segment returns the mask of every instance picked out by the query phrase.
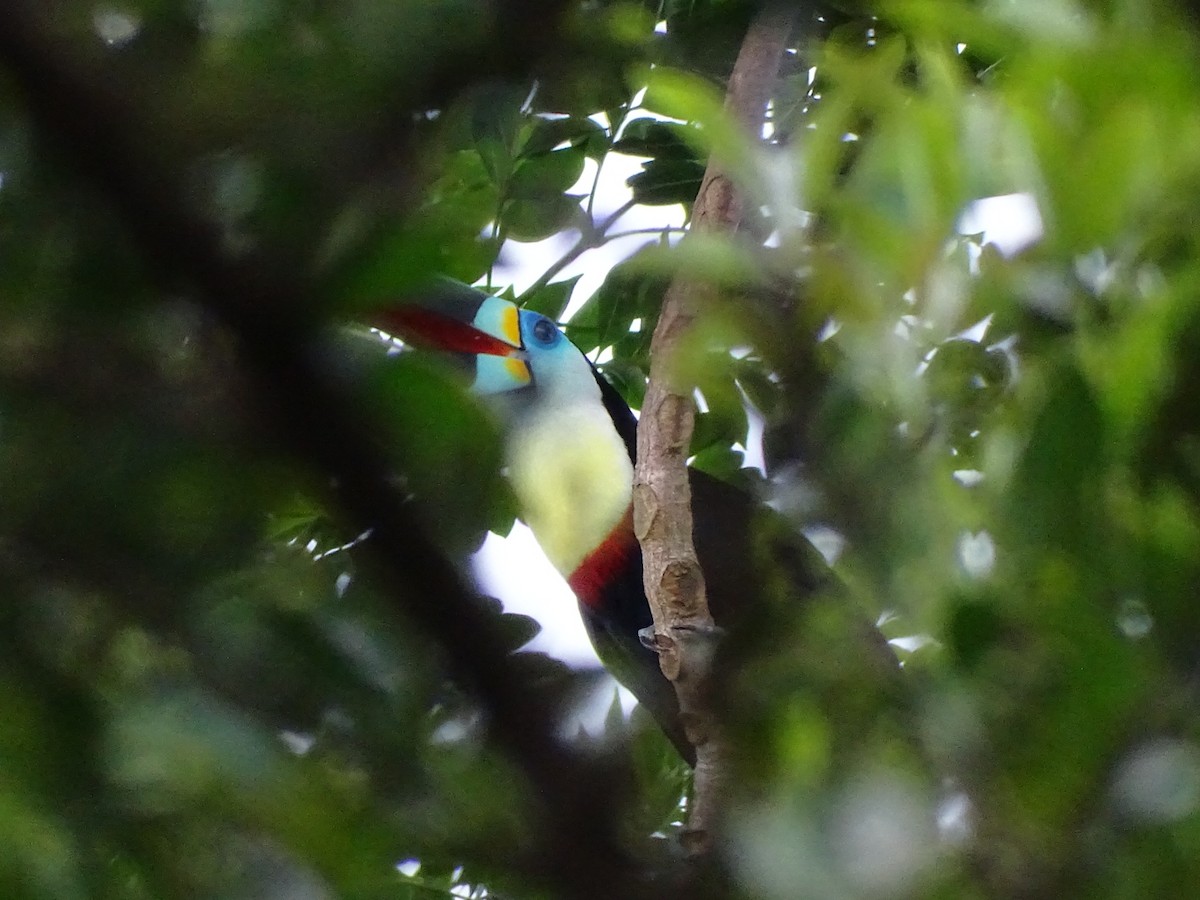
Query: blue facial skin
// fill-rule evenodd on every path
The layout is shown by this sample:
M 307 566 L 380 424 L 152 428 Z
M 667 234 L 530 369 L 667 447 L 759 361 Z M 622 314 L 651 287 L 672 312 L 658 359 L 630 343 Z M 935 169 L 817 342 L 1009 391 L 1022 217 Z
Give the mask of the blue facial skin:
M 535 312 L 522 310 L 520 314 L 522 336 L 527 348 L 535 347 L 547 350 L 552 348 L 564 338 L 560 329 L 548 318 Z
M 533 392 L 544 402 L 555 404 L 592 396 L 598 393 L 591 367 L 583 353 L 568 340 L 554 321 L 536 312 L 522 310 L 519 315 L 521 336 L 526 360 L 532 379 Z
M 543 381 L 551 371 L 559 370 L 565 357 L 581 355 L 552 320 L 541 314 L 527 310 L 521 310 L 517 313 L 522 348 L 512 356 L 525 362 L 529 377 L 526 381 L 514 376 L 514 369 L 510 360 L 503 364 L 495 358 L 479 357 L 474 390 L 487 396 L 512 394 L 511 400 L 517 402 L 529 399 L 543 386 L 539 384 L 539 372 Z M 506 399 L 505 406 L 512 405 Z
M 518 321 L 522 349 L 508 359 L 482 356 L 478 357 L 474 391 L 487 398 L 487 404 L 506 422 L 514 426 L 536 410 L 545 412 L 581 401 L 599 401 L 599 391 L 590 365 L 581 351 L 569 341 L 554 321 L 539 313 L 528 310 L 519 310 Z M 513 363 L 519 359 L 524 363 L 524 371 Z

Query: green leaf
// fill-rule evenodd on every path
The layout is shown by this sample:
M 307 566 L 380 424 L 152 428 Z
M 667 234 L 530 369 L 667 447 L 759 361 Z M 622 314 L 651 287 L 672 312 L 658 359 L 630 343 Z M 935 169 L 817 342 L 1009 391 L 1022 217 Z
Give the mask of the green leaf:
M 460 385 L 436 363 L 413 352 L 380 361 L 369 383 L 377 408 L 388 412 L 379 418 L 409 490 L 429 524 L 451 555 L 458 556 L 476 548 L 486 532 L 493 507 L 509 493 L 499 476 L 501 453 L 493 422 L 471 397 L 465 395 Z
M 565 194 L 579 179 L 583 172 L 585 157 L 582 148 L 569 147 L 545 154 L 526 158 L 520 162 L 508 187 L 508 196 L 515 199 L 541 199 L 551 195 Z
M 697 413 L 691 446 L 691 454 L 697 454 L 715 445 L 727 447 L 734 443 L 745 443 L 747 428 L 747 417 L 744 407 L 737 406 L 710 407 L 709 411 Z
M 690 160 L 652 160 L 645 163 L 641 172 L 636 173 L 627 179 L 635 200 L 641 204 L 654 205 L 693 204 L 697 195 L 706 169 L 701 163 Z
M 521 648 L 540 633 L 541 627 L 537 620 L 525 615 L 513 613 L 505 613 L 500 617 L 499 625 L 506 641 L 513 650 Z
M 768 273 L 764 268 L 762 255 L 755 249 L 739 243 L 728 236 L 705 233 L 691 233 L 686 240 L 673 245 L 661 244 L 649 245 L 625 264 L 628 272 L 661 278 L 673 276 L 677 272 L 685 272 L 692 278 L 740 290 L 765 283 Z
M 745 464 L 744 452 L 736 450 L 723 443 L 716 443 L 695 454 L 690 463 L 693 468 L 735 485 L 744 484 L 743 468 Z
M 571 278 L 543 285 L 536 290 L 522 295 L 520 302 L 523 308 L 540 313 L 555 321 L 559 321 L 570 300 L 573 289 L 583 275 L 576 275 Z
M 0 888 L 9 896 L 30 898 L 34 900 L 81 900 L 91 894 L 86 890 L 78 864 L 79 851 L 70 832 L 34 799 L 8 789 L 0 791 Z
M 683 123 L 667 122 L 650 118 L 638 118 L 628 122 L 613 146 L 613 151 L 621 154 L 649 157 L 655 159 L 700 160 L 692 148 L 694 128 Z
M 968 670 L 973 669 L 977 664 L 1004 636 L 1004 623 L 993 603 L 976 599 L 964 599 L 952 607 L 945 631 L 949 646 L 958 664 Z
M 737 384 L 745 394 L 748 400 L 756 409 L 770 420 L 780 412 L 782 397 L 782 388 L 776 381 L 772 380 L 761 359 L 746 358 L 735 362 Z
M 637 831 L 643 834 L 657 832 L 669 834 L 676 830 L 675 823 L 682 818 L 681 802 L 692 786 L 692 772 L 644 708 L 639 706 L 634 709 L 627 729 L 632 733 L 630 749 L 634 770 L 640 789 L 640 801 L 637 812 Z
M 651 158 L 643 164 L 642 171 L 628 178 L 627 182 L 638 202 L 650 205 L 689 204 L 695 200 L 705 168 L 705 163 L 692 147 L 695 142 L 695 129 L 686 125 L 647 118 L 639 118 L 628 123 L 613 148 L 615 152 Z
M 499 189 L 478 151 L 460 151 L 447 158 L 442 173 L 430 186 L 427 201 L 403 222 L 382 222 L 342 253 L 331 279 L 333 292 L 345 303 L 377 302 L 406 293 L 438 274 L 469 282 L 477 281 L 495 257 L 495 245 L 479 237 L 494 216 L 500 200 Z
M 588 118 L 572 116 L 563 118 L 541 118 L 536 120 L 527 139 L 521 149 L 522 157 L 535 157 L 560 150 L 562 144 L 568 144 L 570 148 L 581 150 L 585 156 L 599 160 L 609 151 L 609 135 L 602 126 Z
M 715 78 L 725 78 L 731 70 L 741 42 L 755 7 L 753 3 L 704 0 L 666 0 L 659 8 L 667 24 L 664 44 L 659 53 L 672 65 L 698 71 Z
M 580 223 L 584 215 L 576 197 L 551 194 L 534 199 L 514 199 L 504 205 L 500 219 L 503 234 L 510 239 L 530 242 L 543 240 L 567 228 Z
M 954 446 L 962 448 L 995 410 L 1008 386 L 1011 375 L 1009 361 L 1003 351 L 988 348 L 976 341 L 953 339 L 939 344 L 923 375 L 929 386 L 931 397 Z
M 1057 547 L 1073 554 L 1086 554 L 1102 532 L 1101 486 L 1107 449 L 1105 427 L 1101 412 L 1090 388 L 1075 367 L 1063 365 L 1053 373 L 1046 397 L 1036 415 L 1009 494 L 1011 522 L 1019 526 L 1014 537 L 1040 547 Z
M 207 697 L 180 690 L 146 698 L 123 709 L 113 723 L 106 748 L 109 759 L 109 775 L 126 797 L 126 801 L 151 814 L 169 812 L 222 788 L 228 780 L 230 787 L 258 791 L 269 790 L 279 751 L 269 736 L 243 715 Z
M 622 354 L 603 364 L 598 367 L 603 375 L 616 389 L 631 408 L 640 409 L 643 403 L 647 386 L 647 374 L 645 370 L 631 362 Z
M 628 262 L 613 269 L 601 287 L 573 317 L 566 327 L 568 338 L 586 353 L 594 349 L 611 346 L 630 332 L 633 319 L 641 318 L 643 331 L 652 330 L 666 287 L 665 283 L 660 279 L 636 273 L 632 268 L 633 263 Z

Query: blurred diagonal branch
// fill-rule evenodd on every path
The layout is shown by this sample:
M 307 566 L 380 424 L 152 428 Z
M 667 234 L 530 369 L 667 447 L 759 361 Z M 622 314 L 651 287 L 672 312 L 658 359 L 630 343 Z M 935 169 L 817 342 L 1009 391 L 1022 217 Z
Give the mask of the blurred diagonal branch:
M 5 27 L 0 32 L 0 60 L 27 97 L 29 114 L 48 141 L 113 204 L 166 287 L 188 286 L 233 334 L 259 409 L 272 411 L 279 442 L 333 489 L 334 498 L 354 522 L 374 530 L 368 553 L 378 582 L 389 586 L 397 607 L 440 646 L 449 669 L 484 703 L 492 740 L 519 766 L 533 788 L 531 804 L 541 842 L 532 862 L 564 897 L 638 896 L 639 891 L 614 842 L 616 804 L 611 772 L 569 753 L 556 738 L 552 716 L 513 669 L 491 617 L 404 502 L 351 399 L 322 367 L 318 353 L 316 299 L 308 287 L 291 276 L 290 260 L 256 251 L 233 258 L 224 252 L 217 230 L 187 207 L 183 175 L 154 154 L 155 143 L 140 139 L 157 127 L 134 102 L 111 67 L 87 64 L 87 54 L 57 39 L 44 11 L 35 4 L 19 3 L 5 11 Z M 542 3 L 538 17 L 524 4 L 504 4 L 500 18 L 513 21 L 505 39 L 542 47 L 551 32 L 546 23 L 566 4 Z M 451 92 L 460 84 L 447 82 L 437 86 Z

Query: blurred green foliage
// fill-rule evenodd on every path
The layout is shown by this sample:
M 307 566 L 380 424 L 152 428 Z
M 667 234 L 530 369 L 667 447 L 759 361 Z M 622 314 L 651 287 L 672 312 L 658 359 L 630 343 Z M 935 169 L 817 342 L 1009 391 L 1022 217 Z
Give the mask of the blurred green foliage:
M 226 259 L 259 258 L 314 291 L 295 317 L 329 324 L 307 350 L 346 394 L 440 552 L 461 566 L 489 528 L 504 532 L 513 518 L 492 423 L 447 374 L 346 323 L 439 274 L 490 284 L 506 243 L 567 234 L 578 258 L 609 234 L 594 179 L 612 153 L 641 160 L 628 184 L 637 205 L 690 204 L 713 147 L 737 174 L 750 202 L 739 238 L 672 245 L 664 228 L 572 312 L 566 331 L 636 407 L 644 394 L 650 337 L 669 277 L 683 269 L 721 286 L 678 364 L 705 399 L 693 439 L 694 465 L 758 491 L 828 549 L 852 600 L 878 620 L 904 660 L 907 700 L 867 696 L 831 648 L 840 619 L 826 608 L 797 621 L 785 611 L 734 682 L 738 765 L 720 859 L 734 894 L 756 897 L 1156 897 L 1186 895 L 1200 880 L 1200 60 L 1194 12 L 1147 0 L 807 4 L 771 104 L 767 145 L 740 141 L 713 104 L 755 4 L 729 1 L 568 3 L 525 18 L 513 4 L 124 0 L 105 4 L 51 3 L 0 28 L 0 229 L 0 894 L 34 898 L 545 896 L 529 849 L 537 839 L 525 777 L 482 739 L 487 709 L 446 675 L 469 646 L 439 647 L 401 612 L 409 586 L 384 583 L 369 564 L 370 534 L 339 507 L 318 463 L 278 439 L 277 412 L 253 386 L 239 343 L 177 262 L 149 255 L 84 147 L 55 141 L 13 62 L 18 30 L 37 30 L 46 66 L 106 92 L 119 109 L 129 166 L 152 162 L 166 203 L 214 228 Z M 689 774 L 651 725 L 612 706 L 601 735 L 578 745 L 623 764 L 631 782 L 618 814 L 634 858 L 671 857 Z M 593 689 L 592 677 L 521 649 L 538 625 L 486 604 L 530 691 L 564 711 Z M 519 299 L 550 316 L 563 316 L 577 283 L 551 258 L 547 277 Z M 904 715 L 921 739 L 917 753 L 868 723 Z M 762 421 L 765 475 L 741 469 L 752 422 Z M 983 215 L 975 201 L 1011 195 L 1021 211 Z

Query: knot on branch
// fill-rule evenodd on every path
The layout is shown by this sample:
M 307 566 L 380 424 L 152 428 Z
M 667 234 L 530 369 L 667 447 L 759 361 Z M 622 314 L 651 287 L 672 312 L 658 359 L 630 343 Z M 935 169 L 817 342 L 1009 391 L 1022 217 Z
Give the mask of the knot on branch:
M 697 561 L 693 558 L 669 560 L 664 567 L 660 579 L 660 586 L 663 593 L 664 608 L 669 620 L 692 620 L 697 618 L 697 607 L 704 609 L 704 584 L 702 572 Z
M 639 630 L 639 638 L 642 644 L 659 655 L 660 665 L 665 675 L 673 682 L 692 685 L 703 685 L 708 681 L 720 642 L 726 630 L 708 622 L 674 624 L 659 632 L 652 626 Z
M 653 488 L 646 481 L 636 480 L 633 486 L 633 526 L 635 535 L 639 542 L 643 541 L 653 525 L 659 511 L 658 497 Z
M 676 393 L 665 393 L 655 411 L 655 417 L 665 453 L 677 457 L 683 457 L 689 448 L 694 422 L 691 400 Z
M 703 181 L 700 188 L 696 205 L 698 211 L 697 226 L 700 230 L 720 232 L 727 229 L 736 230 L 742 217 L 742 202 L 733 182 L 725 173 L 719 170 L 713 170 Z
M 700 682 L 707 680 L 712 671 L 717 651 L 726 632 L 723 628 L 708 622 L 682 624 L 671 629 L 672 634 L 686 661 L 685 669 L 681 673 L 681 677 Z

